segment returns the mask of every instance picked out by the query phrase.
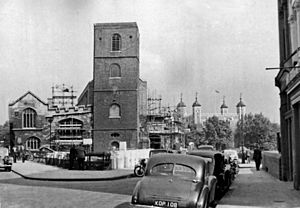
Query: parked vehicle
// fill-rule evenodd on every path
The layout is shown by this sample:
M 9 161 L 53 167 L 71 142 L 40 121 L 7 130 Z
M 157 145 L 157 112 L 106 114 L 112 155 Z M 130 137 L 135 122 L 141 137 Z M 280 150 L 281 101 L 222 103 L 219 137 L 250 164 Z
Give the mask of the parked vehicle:
M 199 147 L 198 145 L 198 150 L 215 150 L 214 146 L 210 145 L 200 145 Z
M 12 168 L 13 158 L 9 156 L 9 152 L 8 148 L 2 147 L 0 147 L 0 168 L 2 168 L 6 171 L 11 171 Z
M 239 170 L 238 163 L 239 163 L 238 158 L 238 151 L 233 149 L 226 149 L 223 151 L 226 163 L 230 164 L 231 170 L 234 176 L 233 178 L 235 178 L 236 174 L 238 174 Z
M 188 154 L 198 156 L 198 157 L 210 159 L 208 165 L 210 174 L 214 175 L 217 179 L 216 193 L 216 197 L 218 198 L 229 189 L 233 179 L 233 176 L 230 165 L 225 163 L 225 159 L 223 154 L 221 152 L 217 151 L 213 151 L 209 150 L 210 151 L 199 150 L 195 150 L 193 151 L 189 151 Z
M 138 164 L 135 165 L 134 171 L 134 175 L 138 177 L 140 177 L 144 176 L 145 172 L 145 170 L 147 162 L 146 160 L 148 159 L 144 158 L 142 159 L 140 159 L 138 163 Z
M 224 151 L 223 149 L 224 156 L 227 161 L 228 159 L 228 162 L 230 162 L 229 160 L 234 160 L 238 161 L 238 151 L 233 149 L 225 149 Z
M 207 208 L 209 204 L 214 203 L 214 199 L 209 196 L 214 193 L 217 180 L 215 176 L 209 174 L 207 167 L 207 159 L 190 155 L 176 154 L 158 154 L 151 157 L 148 162 L 145 173 L 145 176 L 137 183 L 132 195 L 131 204 L 135 207 L 174 207 L 190 208 L 192 207 Z
M 145 170 L 148 158 L 144 158 L 139 160 L 138 164 L 136 164 L 134 170 L 134 174 L 135 176 L 140 177 L 144 176 L 145 172 Z M 153 155 L 165 153 L 174 153 L 170 150 L 162 149 L 153 149 L 155 150 L 150 150 L 149 153 L 149 158 L 153 156 Z

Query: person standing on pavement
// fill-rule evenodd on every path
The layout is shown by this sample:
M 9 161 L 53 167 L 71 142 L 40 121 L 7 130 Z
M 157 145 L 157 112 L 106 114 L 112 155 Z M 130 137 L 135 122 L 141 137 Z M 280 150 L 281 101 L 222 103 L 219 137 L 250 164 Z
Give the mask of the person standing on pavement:
M 76 155 L 77 153 L 75 147 L 74 143 L 70 149 L 69 158 L 69 170 L 72 170 L 74 165 L 74 160 L 76 159 Z
M 260 149 L 259 149 L 257 146 L 255 150 L 254 148 L 253 159 L 255 162 L 256 166 L 256 170 L 259 170 L 260 168 L 262 158 L 262 154 Z
M 81 143 L 77 148 L 76 150 L 77 152 L 77 157 L 78 165 L 80 170 L 84 170 L 85 153 L 84 147 L 83 147 Z

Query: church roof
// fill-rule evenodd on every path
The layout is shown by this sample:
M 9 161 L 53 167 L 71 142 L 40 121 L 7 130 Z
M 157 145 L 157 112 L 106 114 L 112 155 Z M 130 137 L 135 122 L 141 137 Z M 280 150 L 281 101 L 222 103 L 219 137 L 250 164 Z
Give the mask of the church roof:
M 13 106 L 14 105 L 21 100 L 26 96 L 29 94 L 39 101 L 40 102 L 45 105 L 47 105 L 47 103 L 43 101 L 38 97 L 30 91 L 27 91 L 25 94 L 13 102 L 9 104 L 9 106 Z

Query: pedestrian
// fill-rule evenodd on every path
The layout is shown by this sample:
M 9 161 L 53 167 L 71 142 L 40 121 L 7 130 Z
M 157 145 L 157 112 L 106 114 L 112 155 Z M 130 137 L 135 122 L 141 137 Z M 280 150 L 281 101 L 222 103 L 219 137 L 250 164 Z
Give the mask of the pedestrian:
M 80 170 L 84 170 L 85 155 L 85 151 L 83 146 L 82 145 L 81 143 L 77 148 L 76 150 L 77 152 L 77 157 L 78 165 Z
M 74 160 L 75 162 L 77 152 L 76 151 L 74 143 L 70 149 L 69 158 L 69 170 L 72 170 L 74 165 Z
M 251 149 L 247 149 L 246 152 L 247 163 L 250 164 L 251 160 L 250 162 L 251 158 L 250 155 L 251 157 L 250 150 Z
M 21 152 L 22 162 L 24 163 L 26 159 L 26 155 L 24 151 Z
M 253 158 L 254 162 L 255 161 L 256 166 L 256 170 L 259 170 L 260 168 L 262 158 L 262 154 L 260 148 L 259 150 L 258 145 L 256 149 L 254 149 Z

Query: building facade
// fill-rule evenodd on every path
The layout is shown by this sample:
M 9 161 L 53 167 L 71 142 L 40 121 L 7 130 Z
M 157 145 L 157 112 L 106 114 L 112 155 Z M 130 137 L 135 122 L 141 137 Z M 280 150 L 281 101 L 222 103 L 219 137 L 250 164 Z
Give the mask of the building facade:
M 280 60 L 279 71 L 275 79 L 275 85 L 279 88 L 280 94 L 280 118 L 281 134 L 279 142 L 279 150 L 281 154 L 280 179 L 286 181 L 293 181 L 295 189 L 300 190 L 300 111 L 300 58 L 299 54 L 300 48 L 300 0 L 278 0 L 278 11 L 279 37 L 280 42 L 279 44 Z
M 50 139 L 50 130 L 49 125 L 46 118 L 48 108 L 48 104 L 32 93 L 33 92 L 28 91 L 22 96 L 13 102 L 9 104 L 9 116 L 10 130 L 13 137 L 11 143 L 11 145 L 17 148 L 17 150 L 29 149 L 30 150 L 38 150 L 41 145 L 49 143 Z
M 137 148 L 139 143 L 140 119 L 140 115 L 145 112 L 146 106 L 142 106 L 146 104 L 146 83 L 140 79 L 139 62 L 139 31 L 136 23 L 100 23 L 94 25 L 94 59 L 93 84 L 93 137 L 94 151 L 103 151 L 112 148 L 119 148 L 120 142 L 126 142 L 127 148 Z
M 16 147 L 17 150 L 25 150 L 23 149 L 34 151 L 39 150 L 40 147 L 44 145 L 49 146 L 53 148 L 67 150 L 73 145 L 84 144 L 87 148 L 87 150 L 91 150 L 92 144 L 92 109 L 90 105 L 82 106 L 74 105 L 67 93 L 66 97 L 62 97 L 56 93 L 53 97 L 48 99 L 48 104 L 31 92 L 29 91 L 13 102 L 9 104 L 9 117 L 11 140 L 11 147 Z

